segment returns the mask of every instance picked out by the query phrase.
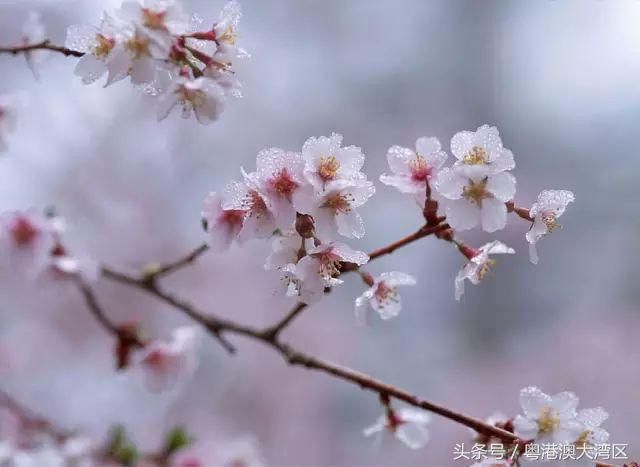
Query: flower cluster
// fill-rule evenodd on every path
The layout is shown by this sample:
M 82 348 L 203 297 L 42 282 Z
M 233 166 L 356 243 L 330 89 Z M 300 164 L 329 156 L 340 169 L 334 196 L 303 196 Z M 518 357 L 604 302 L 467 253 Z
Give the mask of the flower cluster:
M 61 217 L 51 214 L 46 215 L 33 211 L 22 211 L 0 213 L 0 271 L 8 272 L 10 276 L 19 276 L 18 272 L 22 272 L 26 276 L 34 278 L 42 277 L 57 278 L 73 277 L 77 275 L 81 276 L 86 280 L 93 280 L 98 276 L 97 264 L 92 260 L 71 254 L 63 241 L 62 236 L 66 229 L 66 224 Z
M 568 203 L 575 199 L 571 191 L 547 190 L 542 192 L 530 210 L 515 208 L 513 201 L 516 190 L 516 179 L 510 171 L 516 167 L 513 153 L 504 147 L 498 129 L 484 124 L 475 131 L 460 131 L 453 136 L 450 147 L 456 161 L 449 167 L 443 167 L 448 157 L 437 138 L 424 136 L 416 141 L 415 150 L 395 145 L 388 150 L 387 159 L 392 175 L 381 175 L 381 182 L 411 195 L 424 210 L 437 211 L 439 207 L 452 230 L 463 231 L 479 226 L 485 231 L 490 233 L 506 228 L 508 210 L 516 209 L 519 215 L 532 222 L 531 227 L 525 236 L 530 246 L 530 259 L 535 264 L 538 260 L 535 245 L 538 240 L 558 227 L 557 218 L 562 215 Z M 514 254 L 514 250 L 498 241 L 493 241 L 477 249 L 458 243 L 460 250 L 468 261 L 455 279 L 455 297 L 459 300 L 464 292 L 464 280 L 477 285 L 496 261 L 488 255 L 497 254 Z
M 595 459 L 597 447 L 606 444 L 610 434 L 601 426 L 608 417 L 608 413 L 601 407 L 577 410 L 579 399 L 573 392 L 562 392 L 555 395 L 549 395 L 532 386 L 520 390 L 520 403 L 523 414 L 510 419 L 502 415 L 488 418 L 486 423 L 513 433 L 528 446 L 540 446 L 558 451 L 567 451 L 569 447 L 582 452 L 594 451 L 583 459 Z M 492 447 L 495 452 L 500 451 L 502 457 L 488 456 L 471 467 L 486 467 L 520 465 L 516 463 L 520 456 L 527 457 L 527 450 L 518 445 L 505 446 L 500 439 L 479 435 L 475 440 Z
M 357 211 L 375 192 L 374 186 L 361 171 L 365 157 L 360 148 L 353 146 L 342 147 L 342 135 L 333 134 L 329 137 L 309 138 L 298 153 L 277 148 L 264 149 L 257 155 L 255 172 L 242 171 L 242 181 L 231 181 L 221 193 L 212 193 L 207 197 L 202 214 L 207 226 L 210 247 L 218 251 L 228 248 L 234 240 L 241 244 L 251 239 L 274 237 L 272 253 L 266 261 L 265 268 L 280 271 L 284 293 L 288 296 L 295 296 L 305 303 L 317 301 L 326 289 L 343 282 L 338 277 L 345 262 L 360 266 L 368 263 L 368 256 L 342 242 L 339 238 L 360 238 L 365 234 L 364 222 Z
M 181 107 L 183 117 L 187 118 L 193 113 L 200 123 L 207 124 L 216 120 L 222 111 L 228 96 L 239 97 L 241 87 L 234 75 L 232 65 L 233 59 L 245 57 L 247 53 L 236 45 L 237 28 L 241 15 L 239 4 L 232 0 L 223 9 L 218 20 L 211 29 L 200 31 L 177 0 L 125 0 L 113 16 L 105 12 L 98 26 L 78 25 L 69 27 L 65 47 L 85 54 L 78 62 L 75 72 L 85 84 L 90 84 L 106 75 L 106 85 L 128 78 L 135 85 L 139 86 L 153 94 L 160 94 L 157 119 L 162 120 L 176 107 Z

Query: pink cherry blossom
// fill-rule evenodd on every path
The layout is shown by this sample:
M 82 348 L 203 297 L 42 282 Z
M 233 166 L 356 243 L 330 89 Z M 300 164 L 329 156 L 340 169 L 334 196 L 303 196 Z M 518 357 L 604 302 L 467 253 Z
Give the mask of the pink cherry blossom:
M 325 287 L 330 287 L 342 283 L 341 279 L 337 278 L 340 272 L 340 266 L 343 261 L 360 265 L 367 264 L 369 257 L 364 253 L 353 249 L 345 244 L 336 242 L 319 245 L 309 250 L 307 255 L 300 260 L 295 267 L 295 275 L 298 281 L 299 294 L 303 302 L 310 303 L 316 301 L 321 297 Z
M 211 192 L 205 199 L 203 209 L 201 214 L 206 223 L 206 230 L 208 234 L 207 242 L 212 251 L 216 252 L 228 249 L 233 241 L 237 238 L 243 226 L 246 211 L 237 209 L 223 209 L 222 204 L 222 196 L 215 192 Z
M 507 220 L 507 209 L 504 203 L 511 200 L 515 194 L 516 182 L 515 177 L 506 171 L 493 174 L 487 174 L 480 172 L 473 174 L 460 171 L 455 167 L 443 169 L 439 174 L 435 184 L 437 190 L 443 197 L 442 201 L 448 221 L 452 228 L 459 230 L 468 230 L 481 224 L 483 229 L 488 232 L 493 232 L 504 228 Z
M 304 174 L 316 191 L 324 190 L 328 183 L 338 180 L 346 180 L 361 179 L 365 177 L 360 171 L 364 163 L 364 155 L 359 147 L 354 146 L 342 147 L 342 135 L 334 133 L 329 137 L 322 136 L 317 138 L 311 137 L 303 144 L 302 155 L 305 164 Z
M 372 183 L 364 179 L 355 179 L 351 180 L 341 179 L 327 184 L 322 192 L 316 193 L 309 189 L 300 191 L 294 198 L 294 205 L 300 213 L 312 215 L 314 219 L 316 235 L 322 240 L 332 240 L 339 234 L 348 238 L 360 238 L 365 234 L 364 221 L 356 209 L 364 204 L 375 192 L 375 188 Z
M 536 243 L 543 237 L 549 234 L 559 227 L 557 220 L 565 211 L 568 204 L 575 200 L 574 194 L 570 191 L 564 190 L 544 190 L 538 196 L 537 200 L 532 206 L 529 213 L 534 222 L 525 237 L 529 243 L 529 251 L 530 261 L 534 264 L 538 264 L 538 257 L 536 247 Z
M 386 185 L 393 186 L 403 193 L 412 194 L 421 206 L 424 206 L 426 194 L 426 185 L 435 177 L 447 158 L 447 154 L 442 150 L 438 138 L 421 137 L 416 142 L 416 150 L 394 145 L 388 150 L 387 157 L 388 163 L 393 175 L 380 175 L 380 181 Z
M 511 248 L 498 241 L 494 241 L 484 245 L 477 250 L 472 251 L 468 254 L 473 255 L 463 268 L 459 272 L 455 279 L 455 299 L 459 301 L 464 292 L 464 281 L 469 280 L 472 284 L 476 285 L 480 283 L 490 269 L 495 263 L 494 259 L 490 258 L 490 255 L 497 254 L 513 254 L 516 252 Z
M 234 0 L 229 2 L 224 6 L 214 27 L 214 35 L 217 46 L 216 55 L 216 60 L 226 64 L 235 58 L 246 58 L 250 55 L 244 49 L 237 47 L 237 30 L 242 14 L 239 2 Z
M 497 128 L 486 125 L 482 125 L 475 131 L 462 131 L 454 135 L 451 141 L 451 151 L 457 160 L 454 166 L 459 173 L 470 178 L 481 178 L 485 176 L 513 169 L 515 164 L 512 152 L 504 148 Z
M 369 306 L 378 313 L 383 320 L 391 319 L 399 314 L 402 306 L 401 302 L 401 298 L 397 290 L 398 286 L 416 285 L 416 281 L 414 277 L 402 272 L 390 272 L 384 273 L 374 279 L 373 285 L 355 300 L 355 308 L 356 316 L 360 322 L 366 322 L 366 314 Z
M 179 382 L 189 377 L 195 370 L 198 363 L 196 355 L 196 346 L 198 338 L 198 328 L 191 326 L 186 326 L 175 329 L 170 341 L 153 341 L 143 351 L 140 361 L 140 366 L 144 373 L 148 389 L 153 392 L 159 392 L 171 389 Z
M 216 120 L 224 109 L 225 101 L 225 90 L 214 80 L 207 77 L 201 77 L 193 79 L 177 76 L 174 81 L 171 88 L 159 98 L 157 114 L 158 120 L 160 121 L 166 118 L 177 105 L 181 108 L 183 118 L 189 118 L 193 113 L 200 124 L 210 124 Z
M 244 182 L 233 181 L 226 186 L 222 195 L 222 209 L 243 211 L 245 214 L 243 225 L 238 235 L 237 239 L 240 244 L 254 238 L 267 238 L 272 235 L 276 228 L 275 218 L 270 200 L 259 190 L 254 177 L 243 172 L 244 178 Z
M 293 199 L 306 182 L 303 175 L 304 163 L 299 153 L 285 151 L 278 148 L 271 148 L 259 152 L 256 161 L 256 171 L 253 177 L 261 192 L 267 196 L 273 208 L 277 227 L 283 229 L 291 229 L 296 219 L 296 210 L 293 204 Z
M 3 269 L 17 269 L 32 275 L 40 272 L 50 261 L 51 253 L 57 242 L 58 236 L 62 228 L 61 224 L 54 219 L 49 218 L 33 211 L 23 212 L 17 211 L 0 214 L 0 246 Z
M 363 430 L 363 434 L 367 437 L 375 435 L 379 436 L 385 433 L 389 433 L 399 440 L 411 449 L 418 449 L 424 446 L 429 440 L 429 434 L 427 427 L 431 420 L 430 415 L 425 411 L 407 407 L 381 415 L 375 423 Z

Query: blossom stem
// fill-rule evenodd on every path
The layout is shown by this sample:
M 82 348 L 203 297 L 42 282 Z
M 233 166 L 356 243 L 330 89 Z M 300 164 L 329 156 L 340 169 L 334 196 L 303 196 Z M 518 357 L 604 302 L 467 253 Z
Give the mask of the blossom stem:
M 424 226 L 412 234 L 388 245 L 385 247 L 375 250 L 369 254 L 370 261 L 385 255 L 393 253 L 394 251 L 415 241 L 425 237 L 450 228 L 449 224 L 440 224 L 435 226 Z
M 37 50 L 46 50 L 56 52 L 68 56 L 81 57 L 85 55 L 83 52 L 76 51 L 65 47 L 52 44 L 49 40 L 44 40 L 44 41 L 32 44 L 27 44 L 15 46 L 8 46 L 0 47 L 0 53 L 3 53 L 16 55 L 20 53 L 28 53 Z
M 507 208 L 508 212 L 512 212 L 514 213 L 523 219 L 527 220 L 528 221 L 533 222 L 534 219 L 531 217 L 530 212 L 528 209 L 520 207 L 515 206 L 514 201 L 510 201 L 505 203 L 505 204 Z

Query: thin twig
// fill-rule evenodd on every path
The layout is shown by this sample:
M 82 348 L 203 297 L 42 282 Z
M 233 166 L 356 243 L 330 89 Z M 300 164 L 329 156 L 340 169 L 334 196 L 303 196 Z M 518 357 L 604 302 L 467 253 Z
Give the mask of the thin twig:
M 280 321 L 270 328 L 264 331 L 265 333 L 273 335 L 273 338 L 277 338 L 278 334 L 292 322 L 308 305 L 304 303 L 299 302 L 292 310 L 283 317 Z
M 20 53 L 27 53 L 39 50 L 46 50 L 63 54 L 63 55 L 68 56 L 81 57 L 85 55 L 83 52 L 76 51 L 65 47 L 52 44 L 49 40 L 45 40 L 38 43 L 13 46 L 8 46 L 0 47 L 0 53 L 3 53 L 16 55 Z
M 209 249 L 208 245 L 202 244 L 192 251 L 175 261 L 168 263 L 157 268 L 146 276 L 150 279 L 153 279 L 170 274 L 190 265 L 198 259 L 203 254 Z
M 72 436 L 72 432 L 58 427 L 54 425 L 48 420 L 20 403 L 6 392 L 0 388 L 0 407 L 3 407 L 16 416 L 24 428 L 28 430 L 36 430 L 47 433 L 53 438 L 59 441 L 63 441 Z

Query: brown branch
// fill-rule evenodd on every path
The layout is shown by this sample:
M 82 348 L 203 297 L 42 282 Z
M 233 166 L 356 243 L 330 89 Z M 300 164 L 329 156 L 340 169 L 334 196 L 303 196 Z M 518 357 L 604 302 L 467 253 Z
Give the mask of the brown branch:
M 74 434 L 72 432 L 55 426 L 47 419 L 21 404 L 6 392 L 0 388 L 0 407 L 3 407 L 16 416 L 23 428 L 27 430 L 35 430 L 46 433 L 58 441 L 64 441 Z
M 68 56 L 81 57 L 85 55 L 83 52 L 76 51 L 62 46 L 52 45 L 48 39 L 41 42 L 33 44 L 27 44 L 15 46 L 8 46 L 0 47 L 0 53 L 3 53 L 16 55 L 22 53 L 27 53 L 39 50 L 46 50 L 63 54 L 63 55 Z
M 208 245 L 202 244 L 186 255 L 172 262 L 157 267 L 147 274 L 147 280 L 153 280 L 163 276 L 168 275 L 194 263 L 197 259 L 209 249 Z
M 203 326 L 231 352 L 236 350 L 224 337 L 226 333 L 246 336 L 263 343 L 278 351 L 289 364 L 323 372 L 357 385 L 366 390 L 372 391 L 386 398 L 394 398 L 413 406 L 427 410 L 464 425 L 484 435 L 497 437 L 509 443 L 518 443 L 525 442 L 512 433 L 456 411 L 420 398 L 404 390 L 383 382 L 363 373 L 308 355 L 279 340 L 279 334 L 297 316 L 307 307 L 302 303 L 297 305 L 280 321 L 274 325 L 263 330 L 240 324 L 199 310 L 190 304 L 161 290 L 154 281 L 150 281 L 144 277 L 137 278 L 103 267 L 102 271 L 104 276 L 112 280 L 143 290 L 179 310 Z M 370 256 L 372 260 L 391 253 L 397 249 L 421 238 L 449 229 L 449 225 L 443 224 L 436 226 L 426 226 L 409 236 L 373 252 Z M 187 265 L 199 254 L 191 254 L 171 264 Z M 164 270 L 173 271 L 175 267 L 169 267 Z M 356 269 L 347 267 L 344 272 Z
M 449 229 L 449 225 L 445 223 L 434 226 L 428 226 L 426 225 L 410 235 L 379 249 L 372 251 L 369 255 L 370 261 L 385 255 L 393 253 L 396 250 L 424 237 Z
M 304 303 L 300 302 L 277 323 L 263 332 L 268 335 L 275 339 L 283 329 L 287 327 L 308 305 Z
M 211 315 L 198 310 L 193 306 L 162 291 L 155 286 L 116 272 L 103 268 L 105 277 L 142 289 L 163 301 L 170 304 L 201 324 L 215 337 L 226 345 L 228 350 L 235 349 L 223 337 L 224 333 L 242 335 L 261 342 L 278 351 L 289 364 L 317 370 L 356 384 L 362 388 L 393 398 L 400 400 L 414 406 L 422 408 L 464 425 L 488 436 L 494 436 L 511 443 L 522 441 L 516 436 L 505 430 L 492 426 L 474 418 L 422 399 L 406 391 L 378 380 L 363 373 L 313 357 L 296 350 L 289 345 L 281 342 L 278 338 L 278 332 L 285 327 L 276 327 L 277 333 L 272 326 L 264 330 L 257 329 Z M 305 306 L 299 305 L 294 309 L 298 314 Z M 288 316 L 294 315 L 292 311 Z

